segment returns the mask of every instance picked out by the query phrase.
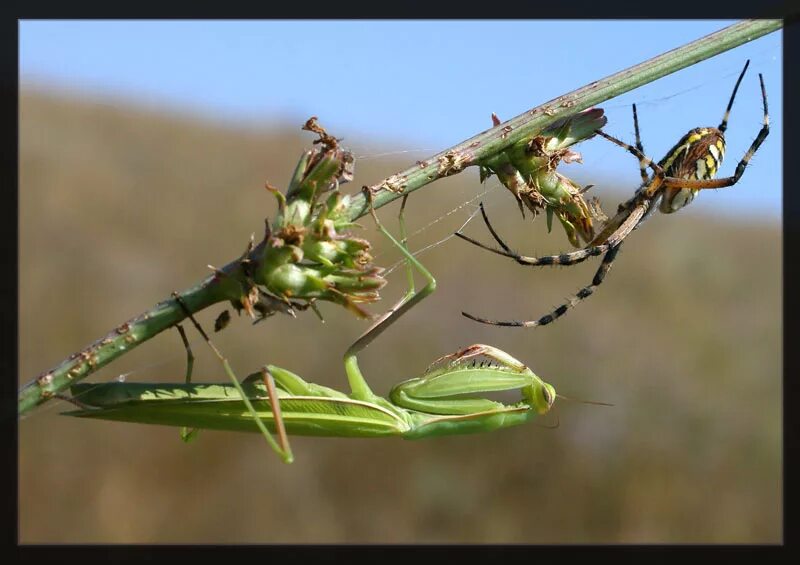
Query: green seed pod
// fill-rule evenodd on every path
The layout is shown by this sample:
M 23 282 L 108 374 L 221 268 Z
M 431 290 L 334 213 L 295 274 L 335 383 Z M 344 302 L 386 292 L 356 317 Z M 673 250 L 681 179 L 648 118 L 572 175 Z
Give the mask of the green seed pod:
M 553 214 L 559 219 L 572 245 L 579 247 L 581 240 L 590 241 L 594 235 L 591 210 L 582 195 L 583 189 L 567 177 L 556 171 L 560 162 L 581 162 L 580 154 L 569 149 L 570 145 L 593 136 L 607 121 L 601 109 L 591 109 L 555 123 L 535 137 L 518 141 L 504 151 L 481 162 L 481 181 L 493 173 L 514 196 L 522 211 L 524 205 L 535 215 L 546 210 L 549 230 L 552 226 Z M 493 116 L 494 125 L 500 124 L 499 119 Z

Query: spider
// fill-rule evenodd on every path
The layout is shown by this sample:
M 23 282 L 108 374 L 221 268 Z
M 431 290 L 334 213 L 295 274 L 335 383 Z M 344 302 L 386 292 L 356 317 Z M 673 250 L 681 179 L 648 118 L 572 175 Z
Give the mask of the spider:
M 762 75 L 759 76 L 763 105 L 763 125 L 757 136 L 737 166 L 733 176 L 715 179 L 725 152 L 724 134 L 736 93 L 749 65 L 748 60 L 737 80 L 721 123 L 717 128 L 709 127 L 691 129 L 657 164 L 645 155 L 640 136 L 636 106 L 632 105 L 636 141 L 634 147 L 598 130 L 597 134 L 627 150 L 639 160 L 642 183 L 633 196 L 618 207 L 617 213 L 585 247 L 576 251 L 549 256 L 527 257 L 512 251 L 494 230 L 481 203 L 480 207 L 485 224 L 502 250 L 481 243 L 459 232 L 455 234 L 475 245 L 503 256 L 512 258 L 522 265 L 534 266 L 547 265 L 574 265 L 594 256 L 605 254 L 591 284 L 583 288 L 565 303 L 538 320 L 522 321 L 501 321 L 485 319 L 462 311 L 464 316 L 481 323 L 514 327 L 534 327 L 548 324 L 562 316 L 571 308 L 594 293 L 609 271 L 625 238 L 645 221 L 655 209 L 667 214 L 675 212 L 689 204 L 700 190 L 732 186 L 739 180 L 752 157 L 769 133 L 769 119 L 766 92 Z M 647 173 L 648 166 L 654 172 L 651 178 Z

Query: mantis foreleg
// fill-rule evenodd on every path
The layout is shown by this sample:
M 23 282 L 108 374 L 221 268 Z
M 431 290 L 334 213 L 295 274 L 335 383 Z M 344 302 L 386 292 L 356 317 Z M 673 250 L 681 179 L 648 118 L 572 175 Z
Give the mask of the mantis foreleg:
M 353 398 L 359 400 L 374 402 L 386 402 L 373 393 L 359 369 L 356 356 L 393 323 L 406 312 L 434 291 L 436 287 L 436 280 L 428 270 L 409 252 L 406 246 L 397 241 L 379 220 L 373 206 L 371 191 L 365 186 L 364 191 L 370 207 L 370 211 L 378 229 L 398 248 L 405 257 L 407 264 L 416 268 L 426 280 L 426 285 L 419 292 L 415 292 L 411 270 L 409 266 L 410 289 L 400 302 L 388 311 L 350 346 L 344 355 L 345 367 Z M 404 210 L 404 204 L 401 208 L 401 227 L 405 228 L 402 217 Z

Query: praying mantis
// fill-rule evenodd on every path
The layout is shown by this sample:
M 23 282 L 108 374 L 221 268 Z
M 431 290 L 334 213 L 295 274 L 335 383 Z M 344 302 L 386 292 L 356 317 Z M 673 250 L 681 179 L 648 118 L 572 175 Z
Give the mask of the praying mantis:
M 405 257 L 409 286 L 405 296 L 349 347 L 344 356 L 345 371 L 351 390 L 350 394 L 306 381 L 288 370 L 269 364 L 239 383 L 231 368 L 190 313 L 189 317 L 221 360 L 232 384 L 198 384 L 189 382 L 168 384 L 134 383 L 76 384 L 71 387 L 73 398 L 80 399 L 80 409 L 64 413 L 79 417 L 232 431 L 260 431 L 272 449 L 288 464 L 294 460 L 287 435 L 354 437 L 400 436 L 405 439 L 419 439 L 446 435 L 484 432 L 522 424 L 549 411 L 557 396 L 555 389 L 517 359 L 492 345 L 475 344 L 437 359 L 425 374 L 399 383 L 384 397 L 374 394 L 358 367 L 357 355 L 404 314 L 437 289 L 435 277 L 380 222 L 372 204 L 372 191 L 364 187 L 371 213 L 378 229 Z M 522 397 L 517 403 L 507 404 L 482 396 L 488 393 L 518 389 Z M 415 291 L 412 266 L 427 282 L 421 290 Z M 405 241 L 403 219 L 405 196 L 400 211 L 401 238 Z M 489 361 L 475 362 L 478 357 L 485 357 Z M 277 442 L 270 432 L 277 434 Z

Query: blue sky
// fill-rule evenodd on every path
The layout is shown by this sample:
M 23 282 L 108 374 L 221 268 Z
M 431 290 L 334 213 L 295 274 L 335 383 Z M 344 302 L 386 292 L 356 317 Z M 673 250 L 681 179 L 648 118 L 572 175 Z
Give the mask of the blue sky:
M 393 150 L 426 149 L 409 155 L 410 163 L 489 128 L 491 111 L 504 120 L 576 88 L 730 25 L 733 21 L 272 21 L 58 21 L 20 21 L 20 84 L 110 95 L 144 104 L 259 128 L 278 122 L 299 126 L 309 115 L 317 115 L 325 127 L 343 137 L 358 154 Z M 691 127 L 718 125 L 737 75 L 748 57 L 752 64 L 740 90 L 729 122 L 727 159 L 721 174 L 730 175 L 760 127 L 761 103 L 756 73 L 763 72 L 768 92 L 772 131 L 737 186 L 701 195 L 684 214 L 715 211 L 729 216 L 780 219 L 782 176 L 782 35 L 779 31 L 604 103 L 609 120 L 606 131 L 631 142 L 634 137 L 629 104 L 637 102 L 645 150 L 658 159 Z M 585 169 L 603 179 L 616 179 L 633 190 L 638 183 L 638 166 L 631 156 L 600 139 L 580 145 Z

